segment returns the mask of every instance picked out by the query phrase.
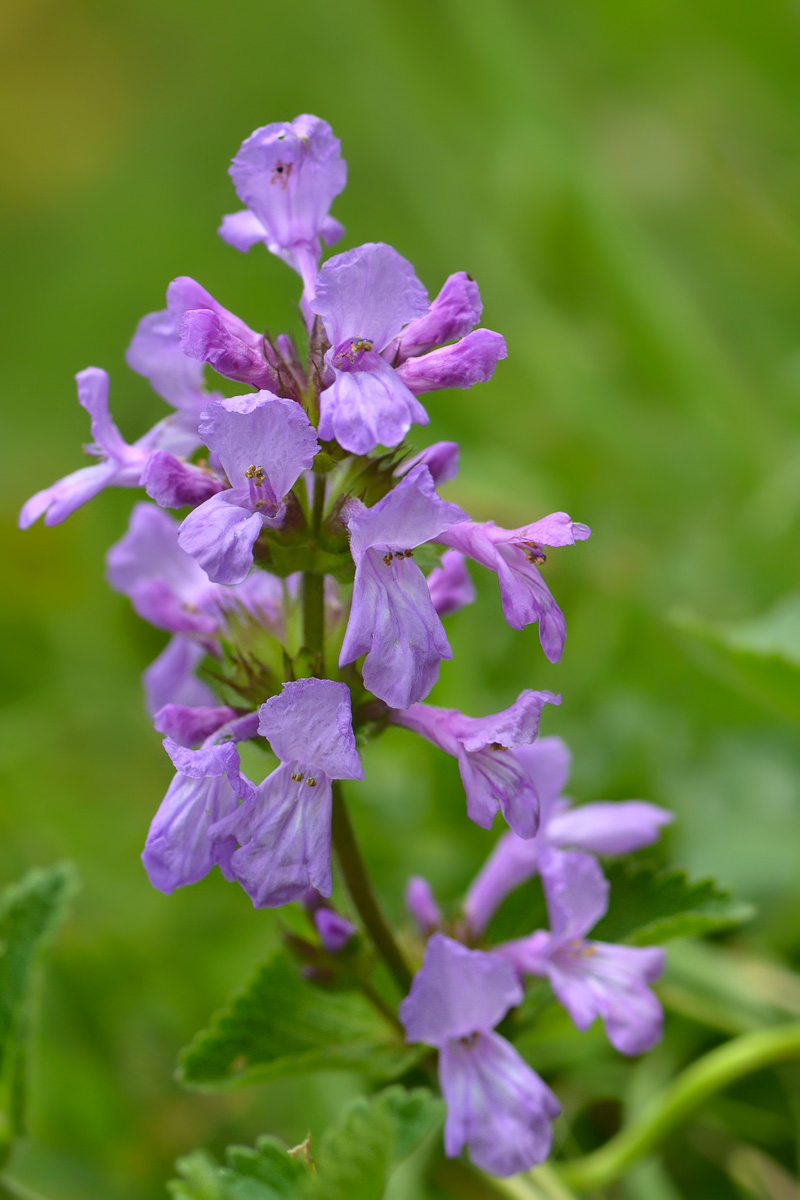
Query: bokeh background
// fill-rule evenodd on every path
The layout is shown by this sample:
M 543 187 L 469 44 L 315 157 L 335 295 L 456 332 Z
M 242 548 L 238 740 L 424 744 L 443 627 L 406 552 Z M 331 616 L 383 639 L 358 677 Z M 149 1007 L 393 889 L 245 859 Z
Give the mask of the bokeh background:
M 560 508 L 594 527 L 590 543 L 550 555 L 546 577 L 568 616 L 569 642 L 560 667 L 545 663 L 533 629 L 518 635 L 503 624 L 494 579 L 480 580 L 479 604 L 449 622 L 454 654 L 432 699 L 478 714 L 505 706 L 524 685 L 562 691 L 563 708 L 546 713 L 545 732 L 564 735 L 574 752 L 572 792 L 578 799 L 646 797 L 677 812 L 666 858 L 719 879 L 758 907 L 758 918 L 726 943 L 734 963 L 791 967 L 799 954 L 800 820 L 798 524 L 800 520 L 800 72 L 800 5 L 794 0 L 604 0 L 601 5 L 572 0 L 343 0 L 339 3 L 184 0 L 6 0 L 0 13 L 3 183 L 3 532 L 0 876 L 10 882 L 31 865 L 67 857 L 77 862 L 84 885 L 49 965 L 36 1056 L 30 1143 L 20 1152 L 18 1173 L 54 1200 L 156 1200 L 175 1156 L 205 1141 L 216 1147 L 271 1131 L 293 1143 L 323 1128 L 358 1081 L 325 1075 L 218 1098 L 184 1094 L 171 1077 L 178 1050 L 277 940 L 277 922 L 217 877 L 167 898 L 151 890 L 138 858 L 147 826 L 172 773 L 144 714 L 138 677 L 163 644 L 103 582 L 103 553 L 124 531 L 133 493 L 110 491 L 54 530 L 15 531 L 16 510 L 29 494 L 78 466 L 88 429 L 71 377 L 89 363 L 111 372 L 113 415 L 134 439 L 166 411 L 122 357 L 140 315 L 160 307 L 170 278 L 189 273 L 255 327 L 297 328 L 295 276 L 258 247 L 243 257 L 216 238 L 218 218 L 239 206 L 225 171 L 240 142 L 256 126 L 307 111 L 326 117 L 342 140 L 351 181 L 333 208 L 348 230 L 340 250 L 370 239 L 394 243 L 434 293 L 449 272 L 466 268 L 482 286 L 485 324 L 506 334 L 510 354 L 489 386 L 431 396 L 429 440 L 452 437 L 463 444 L 461 477 L 447 491 L 474 515 L 514 526 Z M 352 789 L 353 813 L 393 916 L 409 872 L 428 874 L 445 900 L 459 896 L 491 840 L 465 820 L 455 764 L 397 730 L 367 754 L 367 782 Z M 687 1140 L 669 1178 L 625 1184 L 625 1197 L 738 1196 L 712 1136 Z M 729 1121 L 785 1163 L 794 1118 L 774 1073 L 727 1100 Z M 674 982 L 670 1039 L 648 1061 L 654 1079 L 714 1040 L 713 1022 L 692 1019 Z M 595 1074 L 615 1097 L 619 1069 L 598 1038 Z M 787 976 L 767 973 L 765 986 L 794 996 Z

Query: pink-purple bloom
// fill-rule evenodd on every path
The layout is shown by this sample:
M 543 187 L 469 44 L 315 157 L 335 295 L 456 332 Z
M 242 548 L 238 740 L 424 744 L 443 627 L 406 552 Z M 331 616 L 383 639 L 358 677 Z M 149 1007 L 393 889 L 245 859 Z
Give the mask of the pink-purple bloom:
M 427 576 L 427 583 L 432 602 L 437 614 L 441 617 L 450 616 L 475 600 L 476 590 L 465 564 L 465 557 L 459 551 L 448 549 L 443 554 L 439 565 Z
M 503 611 L 506 620 L 511 627 L 519 630 L 538 621 L 540 642 L 546 656 L 552 662 L 560 661 L 566 638 L 566 624 L 562 613 L 537 568 L 547 559 L 543 547 L 560 547 L 587 539 L 591 532 L 588 526 L 572 521 L 566 513 L 554 513 L 532 524 L 512 530 L 503 529 L 492 522 L 477 523 L 471 522 L 450 528 L 436 539 L 443 544 L 459 550 L 498 575 Z
M 499 808 L 512 830 L 522 839 L 533 838 L 539 828 L 540 802 L 535 780 L 524 768 L 516 752 L 519 747 L 528 746 L 537 737 L 542 707 L 547 703 L 560 704 L 560 697 L 545 691 L 539 692 L 527 689 L 521 693 L 513 705 L 499 713 L 480 718 L 468 717 L 458 711 L 417 704 L 391 714 L 392 722 L 415 732 L 457 760 L 465 791 L 468 817 L 481 827 L 489 829 Z
M 650 1050 L 661 1037 L 664 1011 L 650 988 L 664 970 L 664 950 L 653 947 L 636 947 L 586 940 L 586 935 L 608 908 L 608 886 L 596 861 L 582 852 L 563 852 L 550 878 L 547 899 L 551 931 L 540 930 L 525 938 L 501 944 L 494 951 L 509 960 L 521 975 L 547 976 L 556 996 L 580 1030 L 585 1030 L 600 1016 L 612 1045 L 623 1054 L 634 1055 Z
M 464 912 L 473 934 L 478 935 L 485 930 L 493 914 L 507 894 L 539 872 L 547 895 L 551 879 L 557 879 L 560 871 L 560 856 L 569 849 L 595 855 L 616 855 L 625 854 L 656 842 L 662 826 L 673 820 L 672 814 L 656 805 L 641 801 L 603 802 L 585 804 L 570 810 L 568 800 L 561 795 L 569 773 L 570 754 L 560 737 L 548 737 L 514 751 L 514 758 L 535 788 L 541 803 L 541 824 L 536 838 L 523 839 L 510 832 L 503 834 L 469 890 L 464 905 Z
M 229 584 L 242 582 L 253 563 L 253 547 L 264 525 L 279 525 L 285 508 L 283 500 L 304 470 L 309 469 L 318 449 L 315 432 L 299 404 L 264 391 L 223 400 L 209 406 L 199 429 L 206 445 L 216 454 L 231 486 L 213 496 L 189 514 L 180 527 L 179 542 L 182 548 L 196 559 L 214 582 Z
M 200 880 L 217 864 L 227 879 L 234 878 L 229 867 L 236 841 L 229 835 L 218 835 L 212 827 L 235 810 L 240 800 L 252 794 L 253 786 L 241 773 L 235 733 L 228 728 L 227 739 L 218 729 L 199 750 L 189 749 L 166 737 L 164 744 L 177 772 L 150 827 L 142 859 L 153 886 L 166 893 Z M 251 737 L 250 726 L 243 733 Z
M 282 258 L 298 272 L 303 280 L 306 297 L 311 297 L 322 243 L 332 244 L 343 235 L 343 227 L 328 214 L 332 201 L 345 187 L 347 171 L 339 143 L 328 124 L 315 116 L 304 114 L 289 122 L 277 122 L 259 128 L 244 141 L 232 163 L 230 172 L 238 197 L 247 206 L 245 210 L 225 217 L 219 232 L 223 239 L 243 252 L 262 241 L 272 253 Z
M 413 550 L 464 517 L 462 509 L 438 498 L 429 470 L 421 464 L 413 468 L 385 497 L 370 509 L 353 500 L 344 515 L 356 568 L 351 612 L 339 660 L 342 666 L 366 653 L 362 676 L 367 687 L 390 707 L 404 708 L 427 695 L 438 678 L 440 661 L 453 656 L 422 571 L 413 560 Z
M 323 897 L 331 894 L 331 846 L 332 780 L 364 778 L 353 732 L 350 695 L 345 683 L 313 678 L 285 683 L 282 692 L 261 705 L 259 731 L 267 739 L 280 764 L 234 814 L 214 829 L 215 836 L 234 835 L 240 846 L 229 861 L 232 874 L 242 884 L 256 907 L 271 907 L 302 899 L 308 888 L 313 886 Z
M 271 392 L 277 391 L 278 377 L 274 365 L 266 359 L 267 348 L 264 337 L 249 328 L 244 321 L 218 303 L 202 286 L 188 276 L 172 280 L 167 291 L 168 313 L 179 330 L 181 348 L 185 356 L 200 363 L 208 362 L 222 376 Z
M 398 1011 L 410 1043 L 423 1042 L 438 1048 L 440 1082 L 447 1109 L 444 1138 L 446 1155 L 455 1158 L 466 1144 L 474 1164 L 496 1175 L 507 1176 L 527 1169 L 547 1158 L 552 1140 L 551 1122 L 560 1114 L 560 1105 L 549 1088 L 494 1027 L 523 998 L 522 988 L 511 965 L 496 955 L 468 949 L 438 932 L 428 941 L 423 966 L 413 980 L 410 992 Z

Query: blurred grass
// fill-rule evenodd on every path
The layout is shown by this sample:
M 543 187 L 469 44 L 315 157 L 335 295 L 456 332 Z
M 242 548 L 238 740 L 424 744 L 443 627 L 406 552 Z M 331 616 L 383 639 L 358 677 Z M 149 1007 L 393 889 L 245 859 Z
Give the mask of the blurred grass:
M 713 623 L 754 619 L 797 588 L 800 360 L 800 132 L 798 128 L 800 6 L 783 0 L 560 3 L 461 0 L 270 4 L 83 0 L 7 0 L 0 17 L 3 181 L 5 290 L 3 559 L 0 756 L 4 796 L 0 861 L 3 880 L 66 855 L 77 862 L 85 883 L 75 916 L 58 945 L 45 1004 L 26 1177 L 56 1199 L 160 1197 L 173 1157 L 207 1138 L 217 1145 L 267 1130 L 295 1141 L 323 1126 L 349 1085 L 333 1077 L 217 1099 L 184 1095 L 170 1079 L 176 1052 L 276 938 L 276 923 L 217 877 L 166 899 L 150 889 L 138 860 L 144 833 L 171 772 L 142 711 L 138 675 L 163 643 L 103 586 L 103 552 L 124 531 L 131 494 L 109 493 L 55 530 L 14 531 L 15 512 L 28 494 L 78 466 L 88 430 L 70 377 L 89 363 L 112 372 L 112 408 L 125 434 L 135 437 L 164 412 L 143 381 L 124 370 L 123 351 L 140 315 L 161 306 L 168 279 L 187 272 L 256 327 L 297 327 L 295 277 L 259 249 L 241 257 L 215 237 L 218 218 L 238 205 L 224 170 L 242 138 L 258 125 L 308 110 L 326 117 L 342 139 L 351 181 L 334 209 L 349 231 L 341 249 L 371 239 L 394 243 L 434 293 L 449 272 L 465 268 L 480 281 L 487 325 L 506 333 L 510 355 L 489 386 L 430 397 L 431 427 L 417 441 L 456 437 L 463 445 L 461 477 L 448 491 L 475 516 L 515 525 L 561 507 L 595 528 L 589 544 L 549 556 L 548 579 L 568 618 L 569 646 L 559 668 L 544 662 L 533 630 L 517 635 L 502 623 L 495 579 L 480 579 L 480 603 L 449 623 L 455 657 L 433 698 L 477 714 L 506 705 L 523 685 L 561 690 L 565 702 L 543 724 L 572 744 L 576 797 L 646 797 L 678 811 L 668 853 L 697 873 L 716 872 L 762 910 L 746 938 L 752 947 L 797 962 L 800 821 L 797 729 L 705 668 L 669 619 L 677 607 Z M 355 816 L 394 914 L 410 870 L 432 875 L 444 900 L 458 895 L 485 852 L 488 837 L 466 821 L 454 763 L 396 730 L 366 754 L 367 782 L 352 788 Z

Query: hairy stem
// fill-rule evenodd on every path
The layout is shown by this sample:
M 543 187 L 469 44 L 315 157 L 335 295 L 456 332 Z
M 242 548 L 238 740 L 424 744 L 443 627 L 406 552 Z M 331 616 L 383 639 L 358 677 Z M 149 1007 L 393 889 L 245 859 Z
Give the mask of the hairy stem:
M 672 1130 L 706 1099 L 747 1074 L 787 1059 L 800 1056 L 800 1023 L 792 1023 L 742 1035 L 710 1052 L 682 1072 L 645 1110 L 639 1118 L 598 1150 L 580 1159 L 559 1165 L 559 1174 L 567 1185 L 580 1192 L 603 1188 L 621 1177 L 635 1161 L 655 1148 Z
M 392 933 L 376 901 L 354 833 L 339 782 L 335 781 L 333 785 L 333 822 L 332 831 L 333 843 L 342 873 L 353 903 L 374 943 L 403 993 L 408 992 L 412 976 Z

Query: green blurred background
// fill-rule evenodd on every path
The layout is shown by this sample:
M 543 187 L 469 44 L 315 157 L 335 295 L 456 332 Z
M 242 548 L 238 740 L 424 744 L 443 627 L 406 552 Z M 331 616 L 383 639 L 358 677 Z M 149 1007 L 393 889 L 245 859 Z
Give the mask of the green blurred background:
M 430 397 L 431 429 L 417 443 L 452 437 L 463 444 L 461 477 L 447 491 L 476 517 L 515 526 L 559 508 L 594 527 L 590 543 L 550 555 L 546 575 L 568 618 L 569 640 L 561 666 L 546 664 L 533 629 L 518 635 L 503 624 L 494 579 L 480 580 L 480 603 L 448 624 L 455 655 L 432 698 L 477 714 L 507 705 L 523 685 L 556 689 L 565 697 L 543 726 L 571 743 L 577 799 L 645 797 L 676 810 L 666 854 L 696 874 L 714 874 L 760 908 L 757 920 L 733 939 L 734 951 L 792 964 L 798 956 L 800 635 L 797 538 L 800 515 L 800 123 L 800 5 L 794 0 L 544 1 L 346 0 L 338 4 L 192 0 L 6 0 L 0 15 L 5 290 L 2 593 L 2 880 L 65 856 L 78 863 L 84 887 L 50 965 L 35 1066 L 32 1141 L 19 1158 L 21 1174 L 56 1200 L 156 1200 L 175 1156 L 205 1140 L 217 1147 L 268 1130 L 295 1142 L 323 1127 L 358 1081 L 325 1075 L 219 1098 L 183 1094 L 171 1077 L 177 1052 L 276 940 L 277 922 L 216 876 L 167 898 L 151 890 L 138 858 L 148 824 L 172 773 L 143 712 L 138 676 L 165 642 L 103 584 L 104 550 L 124 532 L 133 493 L 110 491 L 55 530 L 13 528 L 24 498 L 79 465 L 88 430 L 71 377 L 90 363 L 110 371 L 112 410 L 125 435 L 135 438 L 166 411 L 122 357 L 140 315 L 161 307 L 168 280 L 189 273 L 255 327 L 297 328 L 295 276 L 259 248 L 242 257 L 215 236 L 220 216 L 239 207 L 225 170 L 240 142 L 256 126 L 307 111 L 326 117 L 342 141 L 351 181 L 333 208 L 348 230 L 341 249 L 372 239 L 394 243 L 434 294 L 448 273 L 466 268 L 481 284 L 487 325 L 506 334 L 510 354 L 490 385 Z M 410 871 L 431 875 L 445 901 L 462 892 L 491 839 L 467 822 L 454 764 L 397 730 L 367 754 L 367 782 L 352 788 L 354 817 L 393 915 Z M 703 1040 L 683 1029 L 683 1050 L 664 1050 L 667 1067 Z M 739 1195 L 717 1180 L 688 1195 Z

